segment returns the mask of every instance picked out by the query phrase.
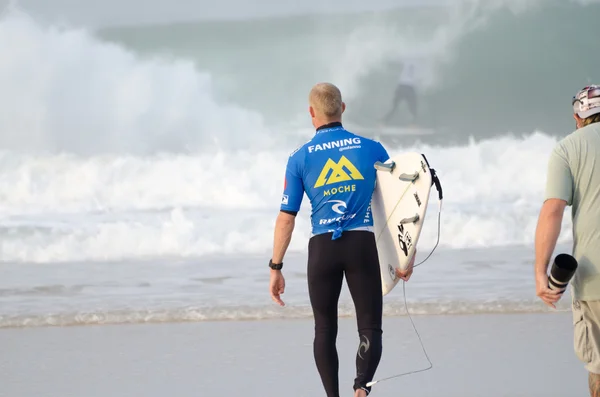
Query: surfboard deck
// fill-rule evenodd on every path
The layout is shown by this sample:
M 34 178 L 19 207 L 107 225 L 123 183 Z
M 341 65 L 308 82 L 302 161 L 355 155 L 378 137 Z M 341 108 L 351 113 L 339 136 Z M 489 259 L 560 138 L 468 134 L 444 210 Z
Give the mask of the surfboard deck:
M 426 160 L 422 154 L 410 152 L 394 156 L 385 163 L 379 163 L 374 166 L 377 170 L 376 184 L 371 205 L 382 280 L 383 295 L 387 294 L 396 286 L 400 279 L 395 275 L 395 268 L 406 269 L 415 252 L 425 218 L 432 184 L 432 175 Z

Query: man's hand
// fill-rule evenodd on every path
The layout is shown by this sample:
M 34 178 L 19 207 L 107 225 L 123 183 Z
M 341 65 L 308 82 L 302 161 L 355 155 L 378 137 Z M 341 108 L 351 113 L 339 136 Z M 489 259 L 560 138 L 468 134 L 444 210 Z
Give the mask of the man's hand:
M 553 308 L 556 309 L 555 303 L 559 301 L 563 294 L 559 291 L 550 289 L 548 286 L 548 276 L 545 274 L 536 274 L 536 294 L 544 303 Z
M 289 245 L 295 225 L 295 216 L 282 211 L 280 211 L 276 220 L 274 235 L 273 255 L 272 255 L 271 259 L 273 263 L 283 263 L 284 256 Z M 285 287 L 285 280 L 280 270 L 271 269 L 270 282 L 269 288 L 272 299 L 281 306 L 285 305 L 283 301 L 281 300 L 280 295 L 284 293 Z
M 395 269 L 396 276 L 400 278 L 406 282 L 409 281 L 410 278 L 413 272 L 415 259 L 416 257 L 416 250 L 415 250 L 411 259 L 407 267 L 404 271 L 399 268 Z
M 556 308 L 554 304 L 562 297 L 559 291 L 551 290 L 548 286 L 548 277 L 547 273 L 550 260 L 560 233 L 563 215 L 567 202 L 563 200 L 551 198 L 545 201 L 540 211 L 535 237 L 535 263 L 534 268 L 536 283 L 536 295 L 550 307 Z
M 281 271 L 277 270 L 271 270 L 270 279 L 270 293 L 273 300 L 275 302 L 281 306 L 285 306 L 284 302 L 281 300 L 280 295 L 284 293 L 285 287 L 285 280 L 283 275 Z

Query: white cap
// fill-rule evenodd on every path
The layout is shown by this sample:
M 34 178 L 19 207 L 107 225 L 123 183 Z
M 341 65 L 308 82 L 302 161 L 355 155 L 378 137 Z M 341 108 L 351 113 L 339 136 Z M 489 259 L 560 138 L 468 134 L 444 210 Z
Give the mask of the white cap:
M 580 118 L 584 119 L 589 117 L 595 114 L 600 113 L 600 85 L 591 85 L 584 88 L 577 93 L 573 98 L 572 103 L 574 111 Z

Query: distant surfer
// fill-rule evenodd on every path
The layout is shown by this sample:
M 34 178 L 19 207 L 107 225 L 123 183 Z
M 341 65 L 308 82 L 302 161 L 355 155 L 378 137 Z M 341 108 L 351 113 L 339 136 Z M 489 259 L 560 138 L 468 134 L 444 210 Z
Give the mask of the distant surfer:
M 312 235 L 309 241 L 307 272 L 309 296 L 315 321 L 314 357 L 327 397 L 339 397 L 338 358 L 336 343 L 338 328 L 338 303 L 344 276 L 355 305 L 359 337 L 359 346 L 356 358 L 357 373 L 354 382 L 355 397 L 364 397 L 371 393 L 367 383 L 373 380 L 382 352 L 382 283 L 370 204 L 376 180 L 375 162 L 388 160 L 389 155 L 380 143 L 351 133 L 344 128 L 341 121 L 345 106 L 338 88 L 330 83 L 319 83 L 313 87 L 309 95 L 309 110 L 316 133 L 313 138 L 290 155 L 286 166 L 284 189 L 279 213 L 275 224 L 273 253 L 268 265 L 271 269 L 270 282 L 271 298 L 280 305 L 285 306 L 280 295 L 284 293 L 285 283 L 282 271 L 284 256 L 291 240 L 297 214 L 305 193 L 310 200 L 311 208 Z M 415 256 L 404 272 L 396 268 L 396 274 L 407 282 L 411 276 Z
M 543 204 L 540 211 L 535 237 L 535 268 L 536 294 L 545 303 L 553 308 L 562 296 L 559 290 L 549 288 L 548 266 L 559 236 L 565 207 L 570 205 L 573 224 L 573 256 L 578 263 L 572 283 L 572 306 L 574 330 L 574 351 L 589 373 L 590 396 L 600 396 L 600 207 L 598 200 L 600 193 L 600 86 L 586 86 L 574 96 L 572 101 L 576 130 L 558 142 L 551 153 L 547 168 L 548 172 Z
M 418 82 L 418 71 L 416 62 L 411 59 L 407 59 L 402 63 L 402 67 L 398 82 L 395 91 L 392 106 L 388 113 L 384 116 L 383 121 L 384 125 L 388 124 L 400 104 L 404 101 L 406 101 L 408 109 L 411 115 L 410 125 L 416 125 L 418 118 L 418 101 L 416 89 L 416 86 Z

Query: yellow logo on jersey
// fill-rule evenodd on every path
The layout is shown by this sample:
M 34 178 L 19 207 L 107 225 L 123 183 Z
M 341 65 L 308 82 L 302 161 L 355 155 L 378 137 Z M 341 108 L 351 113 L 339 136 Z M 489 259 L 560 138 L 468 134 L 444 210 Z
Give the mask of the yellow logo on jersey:
M 338 162 L 328 159 L 319 176 L 314 186 L 315 188 L 335 183 L 353 180 L 361 180 L 365 178 L 362 175 L 354 165 L 343 155 Z M 345 168 L 349 173 L 344 170 Z

